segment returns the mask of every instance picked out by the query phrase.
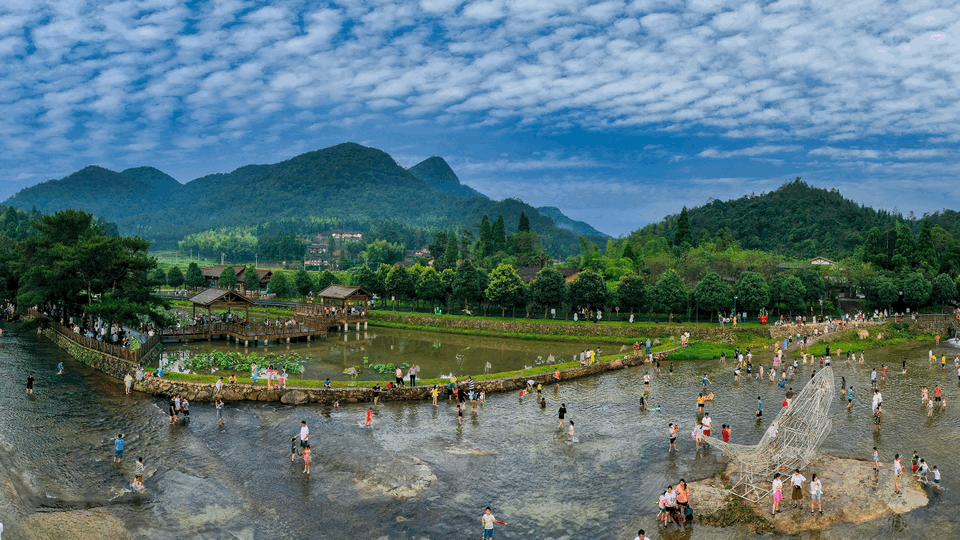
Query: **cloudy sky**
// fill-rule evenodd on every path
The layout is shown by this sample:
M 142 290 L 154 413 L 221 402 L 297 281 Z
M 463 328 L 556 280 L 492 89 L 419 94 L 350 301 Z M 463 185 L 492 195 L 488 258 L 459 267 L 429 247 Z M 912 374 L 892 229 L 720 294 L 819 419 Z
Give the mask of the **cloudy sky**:
M 720 1 L 457 0 L 308 2 L 261 2 L 234 0 L 184 3 L 176 0 L 39 2 L 4 0 L 0 14 L 0 198 L 41 180 L 62 176 L 90 163 L 117 169 L 149 163 L 184 181 L 254 162 L 272 162 L 348 140 L 383 148 L 407 167 L 432 154 L 446 157 L 464 182 L 495 198 L 515 196 L 537 205 L 553 205 L 612 234 L 623 234 L 687 205 L 769 190 L 798 175 L 819 186 L 835 187 L 864 204 L 919 213 L 960 206 L 960 183 L 957 178 L 960 138 L 960 1 Z

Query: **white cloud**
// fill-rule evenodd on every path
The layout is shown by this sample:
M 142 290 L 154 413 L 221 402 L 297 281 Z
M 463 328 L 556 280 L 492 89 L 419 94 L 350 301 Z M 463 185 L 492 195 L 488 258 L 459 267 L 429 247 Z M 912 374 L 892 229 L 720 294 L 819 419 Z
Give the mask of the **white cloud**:
M 753 146 L 731 150 L 722 150 L 715 148 L 709 148 L 701 151 L 697 157 L 722 159 L 740 157 L 750 157 L 763 156 L 773 154 L 780 154 L 794 152 L 802 148 L 798 145 L 757 145 Z

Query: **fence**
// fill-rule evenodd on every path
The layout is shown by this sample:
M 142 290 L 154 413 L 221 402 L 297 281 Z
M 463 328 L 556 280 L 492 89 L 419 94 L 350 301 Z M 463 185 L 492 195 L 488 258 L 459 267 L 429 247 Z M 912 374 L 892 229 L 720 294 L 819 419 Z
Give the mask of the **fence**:
M 113 357 L 138 364 L 161 342 L 161 336 L 157 334 L 151 337 L 137 350 L 132 350 L 124 347 L 85 336 L 74 332 L 72 328 L 51 320 L 48 325 L 60 335 L 87 349 L 94 350 Z

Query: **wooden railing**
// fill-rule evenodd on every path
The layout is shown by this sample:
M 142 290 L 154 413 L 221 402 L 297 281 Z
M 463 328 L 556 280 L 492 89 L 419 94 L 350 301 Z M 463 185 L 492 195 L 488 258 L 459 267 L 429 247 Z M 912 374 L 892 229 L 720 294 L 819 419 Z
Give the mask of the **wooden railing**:
M 52 329 L 62 336 L 85 348 L 97 351 L 120 359 L 139 364 L 161 341 L 161 336 L 158 334 L 151 337 L 137 350 L 133 350 L 117 345 L 85 336 L 77 333 L 70 327 L 51 320 L 49 324 Z
M 291 336 L 299 336 L 307 334 L 317 334 L 326 333 L 324 328 L 300 323 L 292 326 L 282 325 L 280 326 L 250 323 L 246 324 L 238 323 L 212 323 L 168 328 L 162 330 L 159 336 L 168 337 L 199 335 L 211 336 L 229 334 L 239 338 L 252 340 L 261 339 L 276 339 Z

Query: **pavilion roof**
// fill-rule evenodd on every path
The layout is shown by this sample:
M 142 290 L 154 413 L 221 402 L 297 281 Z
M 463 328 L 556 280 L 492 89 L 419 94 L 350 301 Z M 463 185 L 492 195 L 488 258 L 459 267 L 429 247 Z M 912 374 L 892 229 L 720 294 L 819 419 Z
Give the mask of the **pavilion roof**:
M 355 287 L 339 285 L 331 285 L 318 294 L 319 298 L 344 301 L 354 299 L 369 298 L 370 294 L 360 287 Z
M 207 307 L 217 303 L 235 303 L 254 304 L 253 300 L 233 290 L 214 288 L 208 288 L 189 299 L 192 304 Z

